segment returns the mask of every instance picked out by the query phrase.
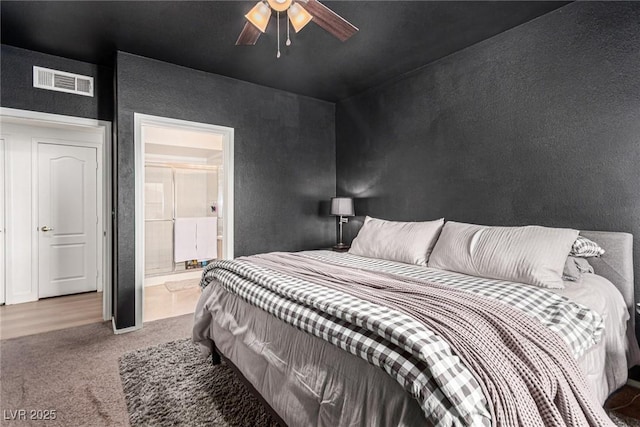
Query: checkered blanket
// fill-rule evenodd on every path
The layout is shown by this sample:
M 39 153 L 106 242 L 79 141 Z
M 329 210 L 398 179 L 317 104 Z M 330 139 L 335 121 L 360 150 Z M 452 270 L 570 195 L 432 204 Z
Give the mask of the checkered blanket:
M 319 284 L 328 278 L 312 280 L 310 276 L 276 268 L 260 257 L 250 257 L 229 261 L 219 261 L 207 267 L 203 276 L 203 287 L 215 279 L 226 289 L 289 324 L 323 339 L 382 368 L 418 400 L 428 419 L 435 425 L 449 426 L 462 425 L 491 425 L 492 415 L 482 385 L 459 358 L 446 341 L 423 324 L 402 311 L 392 309 Z M 549 291 L 529 286 L 468 276 L 403 264 L 323 251 L 297 254 L 306 258 L 351 268 L 355 271 L 373 271 L 406 279 L 435 282 L 502 302 L 524 311 L 558 333 L 577 357 L 599 340 L 603 328 L 602 319 L 593 312 Z
M 304 255 L 318 260 L 348 267 L 395 274 L 399 276 L 444 284 L 498 301 L 518 309 L 535 318 L 554 331 L 565 341 L 576 359 L 583 355 L 587 350 L 600 341 L 604 328 L 604 321 L 598 313 L 548 290 L 535 286 L 494 279 L 483 278 L 442 270 L 378 259 L 367 258 L 346 253 L 338 253 L 331 251 L 306 251 Z

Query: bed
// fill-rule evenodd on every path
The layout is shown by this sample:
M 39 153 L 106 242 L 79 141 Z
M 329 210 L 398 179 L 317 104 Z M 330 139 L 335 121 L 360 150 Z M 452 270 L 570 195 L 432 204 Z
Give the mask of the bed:
M 457 402 L 460 390 L 443 390 L 455 383 L 461 390 L 474 380 L 465 377 L 463 372 L 456 372 L 453 379 L 449 378 L 451 366 L 446 365 L 440 373 L 435 372 L 443 360 L 437 360 L 429 367 L 431 378 L 399 379 L 403 367 L 381 364 L 379 354 L 365 354 L 358 341 L 340 340 L 327 331 L 325 317 L 311 326 L 308 318 L 318 315 L 312 311 L 306 317 L 284 310 L 268 312 L 271 302 L 246 290 L 244 281 L 259 277 L 261 269 L 247 271 L 237 287 L 221 286 L 222 279 L 236 266 L 222 264 L 217 272 L 213 264 L 203 274 L 203 292 L 196 308 L 193 339 L 202 346 L 204 354 L 219 354 L 239 371 L 283 422 L 290 426 L 491 425 L 496 424 L 494 410 L 484 410 L 483 396 L 473 396 L 473 391 L 465 390 L 462 397 L 475 402 Z M 590 334 L 600 336 L 597 342 L 589 344 L 589 337 L 576 338 L 571 331 L 564 338 L 591 391 L 589 398 L 601 405 L 608 395 L 626 382 L 627 369 L 640 361 L 640 356 L 633 326 L 634 287 L 633 282 L 632 236 L 626 233 L 582 231 L 581 235 L 596 241 L 607 250 L 602 257 L 589 260 L 596 273 L 584 276 L 579 284 L 567 283 L 564 289 L 544 290 L 570 302 L 568 312 L 557 313 L 558 317 L 575 317 L 566 323 L 579 322 L 596 312 L 604 327 Z M 303 284 L 307 273 L 323 263 L 335 267 L 331 283 L 347 269 L 368 273 L 372 269 L 390 277 L 401 277 L 410 285 L 413 280 L 435 281 L 454 287 L 476 286 L 488 280 L 435 269 L 326 251 L 311 251 L 296 254 L 309 262 L 308 268 L 298 276 Z M 433 415 L 447 399 L 455 401 L 454 416 L 449 410 Z M 262 266 L 269 274 L 272 264 L 281 261 L 266 257 Z M 514 305 L 523 304 L 528 297 L 515 297 L 509 293 Z M 547 326 L 564 328 L 564 320 Z M 456 360 L 457 354 L 446 354 L 445 360 Z M 294 255 L 276 254 L 293 262 Z M 292 283 L 292 292 L 297 292 L 300 283 Z M 493 280 L 492 286 L 511 286 Z M 520 308 L 516 311 L 536 310 L 536 307 Z M 346 334 L 360 334 L 360 329 L 356 328 Z M 539 306 L 540 312 L 548 309 L 544 302 Z M 443 376 L 448 380 L 442 385 L 437 380 Z M 401 351 L 399 357 L 412 358 Z M 373 338 L 365 333 L 361 340 Z M 430 343 L 437 349 L 440 341 Z M 488 295 L 499 300 L 503 296 Z M 482 347 L 481 339 L 475 345 Z

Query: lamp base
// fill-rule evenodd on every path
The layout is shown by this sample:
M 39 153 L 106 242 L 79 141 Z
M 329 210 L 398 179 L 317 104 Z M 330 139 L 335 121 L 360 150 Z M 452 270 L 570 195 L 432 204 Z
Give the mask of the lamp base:
M 351 246 L 343 243 L 339 243 L 332 247 L 333 252 L 334 251 L 339 252 L 345 252 L 349 250 Z

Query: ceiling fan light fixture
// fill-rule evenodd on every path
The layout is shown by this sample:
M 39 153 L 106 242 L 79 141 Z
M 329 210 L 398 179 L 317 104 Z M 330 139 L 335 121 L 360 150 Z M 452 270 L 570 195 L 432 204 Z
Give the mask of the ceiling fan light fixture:
M 312 20 L 323 29 L 343 42 L 358 32 L 358 28 L 317 0 L 260 0 L 245 16 L 247 20 L 237 40 L 235 45 L 254 45 L 262 33 L 266 31 L 271 16 L 275 10 L 277 17 L 277 34 L 278 52 L 276 56 L 280 58 L 280 13 L 286 11 L 287 15 L 286 21 L 287 35 L 286 46 L 291 46 L 290 31 L 290 25 L 294 26 L 295 31 L 298 32 Z
M 260 0 L 245 16 L 246 19 L 263 33 L 265 32 L 271 16 L 271 10 L 267 4 Z
M 292 3 L 288 10 L 288 17 L 296 33 L 306 26 L 312 19 L 312 15 L 304 9 L 301 5 L 297 3 Z
M 269 5 L 273 10 L 278 12 L 282 12 L 288 9 L 291 5 L 292 4 L 292 0 L 267 0 Z

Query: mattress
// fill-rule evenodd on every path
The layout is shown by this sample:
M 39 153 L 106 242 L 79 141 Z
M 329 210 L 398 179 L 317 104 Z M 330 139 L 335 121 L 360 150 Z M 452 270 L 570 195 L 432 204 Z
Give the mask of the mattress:
M 599 344 L 593 347 L 582 356 L 578 360 L 583 372 L 586 376 L 599 402 L 603 403 L 609 395 L 627 382 L 628 367 L 640 364 L 640 352 L 638 345 L 633 336 L 629 340 L 627 334 L 627 326 L 630 322 L 630 316 L 623 297 L 616 287 L 608 280 L 596 274 L 584 274 L 579 282 L 564 282 L 565 289 L 552 290 L 557 294 L 562 295 L 599 313 L 605 321 L 605 328 L 603 338 Z
M 253 306 L 219 286 L 207 286 L 197 306 L 194 330 L 194 340 L 203 344 L 209 352 L 213 349 L 212 337 L 218 350 L 238 368 L 288 425 L 424 425 L 425 418 L 417 402 L 390 376 L 382 370 L 322 340 L 284 323 L 264 311 Z M 605 337 L 580 357 L 578 361 L 587 378 L 596 399 L 602 403 L 611 391 L 623 384 L 626 379 L 626 363 L 630 348 L 625 337 L 628 313 L 622 296 L 607 280 L 595 275 L 588 275 L 578 284 L 568 283 L 566 289 L 557 292 L 600 313 L 605 320 Z

